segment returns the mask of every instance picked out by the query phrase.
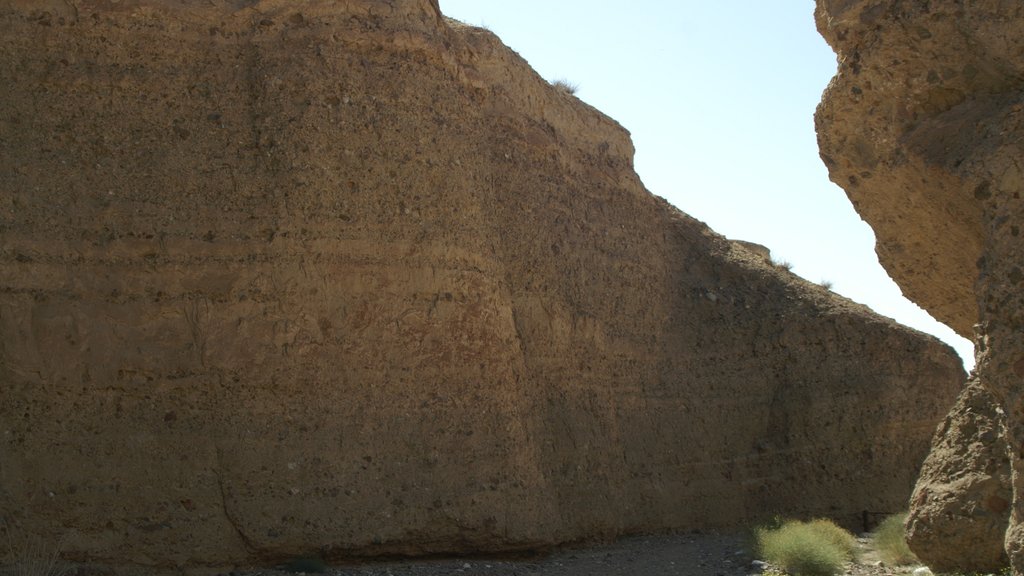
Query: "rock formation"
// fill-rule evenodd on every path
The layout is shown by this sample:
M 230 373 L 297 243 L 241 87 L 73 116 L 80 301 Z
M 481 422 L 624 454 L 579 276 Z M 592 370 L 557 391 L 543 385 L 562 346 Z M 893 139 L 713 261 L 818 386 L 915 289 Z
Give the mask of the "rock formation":
M 911 511 L 907 523 L 907 539 L 912 549 L 935 573 L 967 573 L 974 572 L 995 573 L 1008 564 L 1002 540 L 1008 525 L 1012 492 L 1009 471 L 1009 458 L 1005 440 L 1004 417 L 991 394 L 975 379 L 962 393 L 954 408 L 936 432 L 930 452 L 924 463 L 911 500 Z
M 432 0 L 223 0 L 200 3 L 165 0 L 0 0 L 0 241 L 0 516 L 19 531 L 61 540 L 70 560 L 164 568 L 260 563 L 311 553 L 327 556 L 494 552 L 644 531 L 737 525 L 767 514 L 826 515 L 851 523 L 864 511 L 896 511 L 906 502 L 933 430 L 966 378 L 951 349 L 789 274 L 647 193 L 634 172 L 629 134 L 615 122 L 543 80 L 489 32 L 445 20 Z
M 824 96 L 817 115 L 820 148 L 833 180 L 844 188 L 862 217 L 875 229 L 880 260 L 909 297 L 964 336 L 976 336 L 978 378 L 1004 407 L 1015 482 L 1014 514 L 1005 542 L 1017 574 L 1024 572 L 1024 529 L 1016 519 L 1024 518 L 1024 469 L 1020 460 L 1024 426 L 1024 301 L 1022 262 L 1022 171 L 1021 88 L 1024 83 L 1024 6 L 1018 2 L 979 0 L 968 2 L 908 2 L 868 0 L 818 0 L 816 15 L 819 29 L 839 55 L 839 71 Z

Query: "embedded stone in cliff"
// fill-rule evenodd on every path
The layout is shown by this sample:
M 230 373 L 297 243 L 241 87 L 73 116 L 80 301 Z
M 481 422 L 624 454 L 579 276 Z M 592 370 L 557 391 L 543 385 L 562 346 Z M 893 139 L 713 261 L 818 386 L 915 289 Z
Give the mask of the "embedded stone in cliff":
M 632 143 L 619 124 L 549 85 L 491 33 L 444 20 L 431 1 L 182 2 L 73 0 L 57 3 L 9 2 L 0 6 L 0 364 L 1 510 L 25 532 L 59 539 L 72 559 L 156 567 L 243 564 L 316 553 L 327 556 L 494 552 L 647 531 L 735 526 L 771 514 L 828 515 L 852 524 L 862 511 L 903 508 L 932 432 L 965 376 L 950 348 L 780 270 L 647 193 L 632 168 Z
M 1002 542 L 1008 525 L 1012 495 L 1009 460 L 1005 437 L 1005 417 L 992 396 L 977 380 L 973 380 L 962 393 L 953 409 L 936 432 L 930 453 L 925 461 L 912 497 L 907 526 L 908 543 L 920 560 L 934 571 L 946 573 L 997 572 L 1009 563 Z

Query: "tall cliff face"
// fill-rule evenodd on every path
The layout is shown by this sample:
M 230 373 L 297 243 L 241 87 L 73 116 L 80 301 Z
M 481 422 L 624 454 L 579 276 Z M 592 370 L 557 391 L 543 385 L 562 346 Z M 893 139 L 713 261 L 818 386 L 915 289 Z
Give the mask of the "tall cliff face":
M 1016 501 L 1006 542 L 1016 572 L 1024 572 L 1024 530 L 1021 526 L 1024 482 L 1020 447 L 1024 441 L 1024 385 L 1024 305 L 1021 228 L 1024 209 L 1021 199 L 1024 178 L 1019 161 L 1024 155 L 1021 94 L 1024 87 L 1024 6 L 1016 2 L 981 0 L 971 2 L 913 3 L 891 1 L 819 0 L 816 13 L 820 30 L 839 55 L 840 70 L 824 96 L 817 118 L 821 149 L 834 181 L 843 186 L 859 211 L 877 232 L 879 257 L 907 295 L 966 337 L 976 330 L 978 377 L 1004 408 L 1015 483 Z
M 790 275 L 648 194 L 633 171 L 629 135 L 612 120 L 549 85 L 490 33 L 444 19 L 432 1 L 185 2 L 72 0 L 0 3 L 0 390 L 0 511 L 19 530 L 58 538 L 71 559 L 154 566 L 248 563 L 312 552 L 337 555 L 497 551 L 647 530 L 735 525 L 771 513 L 830 515 L 850 522 L 863 510 L 897 510 L 907 498 L 930 435 L 965 377 L 950 349 Z

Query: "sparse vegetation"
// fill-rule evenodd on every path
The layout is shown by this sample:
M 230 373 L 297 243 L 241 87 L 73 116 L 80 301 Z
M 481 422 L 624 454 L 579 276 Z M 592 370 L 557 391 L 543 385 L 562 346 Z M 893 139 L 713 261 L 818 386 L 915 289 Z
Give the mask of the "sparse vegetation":
M 853 559 L 856 548 L 856 540 L 852 535 L 828 520 L 816 520 L 811 522 L 787 521 L 777 528 L 761 528 L 756 531 L 756 537 L 758 553 L 768 562 L 794 576 L 833 576 L 841 572 L 846 562 Z
M 3 527 L 6 537 L 9 555 L 8 557 L 12 564 L 7 574 L 14 576 L 64 576 L 68 574 L 68 569 L 60 560 L 61 544 L 50 545 L 43 538 L 24 535 L 16 538 L 10 524 L 4 523 Z
M 791 271 L 793 267 L 792 263 L 786 260 L 773 260 L 772 262 L 774 265 L 787 271 Z
M 563 79 L 557 79 L 552 82 L 552 84 L 555 88 L 566 93 L 573 95 L 578 91 L 578 85 L 567 80 Z
M 837 525 L 833 521 L 826 519 L 815 519 L 808 523 L 816 531 L 830 540 L 850 559 L 855 561 L 858 559 L 859 551 L 857 539 L 853 534 Z
M 906 541 L 905 524 L 907 512 L 890 516 L 883 520 L 873 533 L 874 543 L 881 559 L 886 563 L 898 565 L 912 564 L 919 561 L 910 549 Z

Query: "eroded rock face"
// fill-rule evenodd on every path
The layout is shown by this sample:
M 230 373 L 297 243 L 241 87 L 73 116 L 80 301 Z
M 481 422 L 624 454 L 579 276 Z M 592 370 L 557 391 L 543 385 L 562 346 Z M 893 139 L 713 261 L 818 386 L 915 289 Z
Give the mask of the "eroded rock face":
M 975 379 L 962 393 L 953 409 L 936 432 L 930 452 L 924 463 L 912 497 L 907 524 L 908 543 L 920 560 L 935 572 L 964 573 L 974 571 L 997 572 L 1008 564 L 1002 540 L 1008 525 L 1012 494 L 1009 459 L 1005 437 L 1005 417 L 990 392 Z
M 951 349 L 792 276 L 645 192 L 632 168 L 632 146 L 625 129 L 574 98 L 551 87 L 490 33 L 443 20 L 434 1 L 181 2 L 0 2 L 0 391 L 0 512 L 20 530 L 57 539 L 70 559 L 154 567 L 258 563 L 304 554 L 347 555 L 491 552 L 651 530 L 737 525 L 768 514 L 825 515 L 853 523 L 862 510 L 899 510 L 907 498 L 932 432 L 965 378 Z
M 908 296 L 966 338 L 974 337 L 972 326 L 978 322 L 977 264 L 986 248 L 986 206 L 1010 174 L 988 175 L 979 172 L 977 162 L 988 163 L 997 140 L 1014 140 L 999 130 L 1004 117 L 1015 108 L 1024 66 L 1019 54 L 1024 39 L 1017 28 L 1024 6 L 1000 0 L 931 3 L 866 0 L 818 0 L 816 15 L 819 29 L 839 55 L 839 69 L 824 96 L 816 116 L 821 152 L 833 180 L 844 188 L 859 213 L 875 229 L 879 259 Z
M 1020 456 L 1024 433 L 1024 313 L 1022 224 L 1024 176 L 1019 162 L 1024 155 L 1021 91 L 1024 76 L 1024 4 L 1000 0 L 930 3 L 883 1 L 819 0 L 816 13 L 819 29 L 839 55 L 839 72 L 826 92 L 817 115 L 820 149 L 834 181 L 844 187 L 863 218 L 875 228 L 879 258 L 907 295 L 964 336 L 976 333 L 977 375 L 1005 410 L 1014 477 L 1015 503 L 1006 543 L 1017 574 L 1024 572 L 1024 535 L 1018 521 L 1024 513 L 1024 476 Z

